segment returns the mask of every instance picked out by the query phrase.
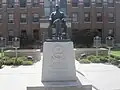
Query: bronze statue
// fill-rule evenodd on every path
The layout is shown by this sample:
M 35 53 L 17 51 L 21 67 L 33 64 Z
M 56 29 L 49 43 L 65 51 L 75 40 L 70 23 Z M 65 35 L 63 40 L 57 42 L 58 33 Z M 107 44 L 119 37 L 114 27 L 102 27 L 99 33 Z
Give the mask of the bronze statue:
M 52 39 L 53 35 L 52 37 L 52 30 L 51 32 L 52 28 L 54 28 L 56 29 L 56 35 L 55 36 L 57 40 L 66 39 L 67 37 L 67 29 L 66 22 L 64 18 L 65 18 L 64 13 L 60 11 L 60 9 L 58 5 L 56 5 L 56 10 L 55 11 L 51 13 L 49 20 L 50 23 L 49 28 L 48 35 L 49 39 Z

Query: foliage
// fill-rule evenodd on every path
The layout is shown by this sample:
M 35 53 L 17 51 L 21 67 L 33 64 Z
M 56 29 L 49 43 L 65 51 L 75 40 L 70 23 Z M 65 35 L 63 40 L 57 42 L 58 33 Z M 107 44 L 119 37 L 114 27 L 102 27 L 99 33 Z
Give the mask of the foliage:
M 15 65 L 22 65 L 23 64 L 23 60 L 18 59 L 16 60 L 15 61 Z
M 3 63 L 0 59 L 0 68 L 2 68 Z
M 15 65 L 15 59 L 11 58 L 13 59 L 11 59 L 4 61 L 4 65 Z
M 110 63 L 114 65 L 116 65 L 120 67 L 120 56 L 110 55 L 111 56 L 100 55 L 96 56 L 93 55 L 87 56 L 87 58 L 83 59 L 78 58 L 80 59 L 77 60 L 81 63 Z
M 79 44 L 81 44 L 87 47 L 91 47 L 93 44 L 93 39 L 96 34 L 95 32 L 97 31 L 91 30 L 74 30 L 72 40 L 75 44 L 77 46 Z M 83 38 L 84 38 L 84 39 L 83 40 Z
M 17 60 L 21 60 L 25 61 L 28 60 L 27 57 L 23 56 L 24 57 L 18 57 Z
M 97 57 L 93 55 L 91 55 L 86 58 L 93 63 L 100 63 L 100 58 Z
M 88 64 L 92 62 L 87 59 L 82 59 L 78 61 L 81 63 L 83 63 Z
M 11 58 L 10 58 L 6 60 L 4 60 L 4 65 L 32 65 L 34 63 L 32 61 L 28 61 L 27 57 L 21 57 L 15 58 L 17 57 L 13 57 Z
M 34 63 L 31 61 L 23 61 L 23 65 L 32 65 Z
M 100 63 L 104 63 L 108 62 L 108 59 L 110 59 L 106 56 L 97 56 L 98 59 L 99 57 Z
M 2 57 L 1 56 L 1 60 L 5 61 L 10 59 L 10 57 L 6 56 Z

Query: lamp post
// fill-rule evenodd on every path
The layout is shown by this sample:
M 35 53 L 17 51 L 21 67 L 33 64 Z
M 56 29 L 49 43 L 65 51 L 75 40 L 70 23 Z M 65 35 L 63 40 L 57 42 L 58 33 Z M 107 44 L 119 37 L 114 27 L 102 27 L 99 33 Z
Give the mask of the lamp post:
M 13 44 L 13 48 L 15 48 L 16 56 L 16 60 L 18 56 L 18 55 L 17 51 L 20 46 L 20 39 L 17 37 L 16 37 L 12 39 Z
M 98 48 L 101 47 L 101 37 L 97 36 L 95 37 L 94 38 L 94 47 L 96 47 L 96 56 L 98 56 Z
M 0 43 L 1 53 L 2 51 L 1 56 L 5 56 L 2 54 L 4 53 L 4 49 L 6 44 L 6 39 L 4 37 L 0 37 Z
M 110 36 L 106 37 L 106 45 L 108 49 L 108 54 L 110 57 L 111 52 L 111 48 L 113 48 L 114 44 L 114 38 Z

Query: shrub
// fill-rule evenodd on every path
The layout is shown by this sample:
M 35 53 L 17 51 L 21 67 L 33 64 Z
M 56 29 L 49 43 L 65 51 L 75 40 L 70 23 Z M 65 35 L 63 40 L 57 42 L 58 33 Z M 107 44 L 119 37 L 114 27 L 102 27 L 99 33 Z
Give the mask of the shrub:
M 9 60 L 7 60 L 3 63 L 6 65 L 14 65 L 15 64 L 15 60 L 11 59 Z
M 120 56 L 115 56 L 116 61 L 117 60 L 120 60 Z
M 97 57 L 93 55 L 91 55 L 86 58 L 89 60 L 91 60 Z
M 23 56 L 24 57 L 18 57 L 17 60 L 21 60 L 25 61 L 28 60 L 27 57 Z
M 115 58 L 116 56 L 111 54 L 110 57 Z
M 98 56 L 91 55 L 86 58 L 93 63 L 100 63 L 100 58 L 96 57 Z
M 98 58 L 99 58 L 101 63 L 105 63 L 109 61 L 108 58 L 109 57 L 103 56 L 98 56 Z
M 87 64 L 92 63 L 87 59 L 83 59 L 79 60 L 80 63 L 84 63 Z
M 0 59 L 5 61 L 10 59 L 10 57 L 6 56 L 2 57 L 0 57 L 2 58 Z
M 23 65 L 32 65 L 34 63 L 31 61 L 23 61 Z
M 2 68 L 3 63 L 0 59 L 0 68 Z
M 15 65 L 22 65 L 23 64 L 23 60 L 21 60 L 17 59 L 16 61 L 15 59 Z

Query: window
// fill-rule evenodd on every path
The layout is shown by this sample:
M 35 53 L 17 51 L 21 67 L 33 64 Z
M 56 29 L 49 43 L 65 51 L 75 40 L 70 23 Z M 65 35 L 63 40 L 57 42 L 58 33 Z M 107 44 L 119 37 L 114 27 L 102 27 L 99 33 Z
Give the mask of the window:
M 26 7 L 26 0 L 19 0 L 20 4 L 20 7 L 24 7 L 22 8 Z
M 21 37 L 25 39 L 27 37 L 27 33 L 25 29 L 22 29 L 21 32 Z
M 2 21 L 2 14 L 0 14 L 0 24 Z
M 14 37 L 14 33 L 12 29 L 8 31 L 8 41 L 12 41 L 13 37 Z
M 49 16 L 50 14 L 50 1 L 48 0 L 44 0 L 44 12 L 45 16 Z
M 14 23 L 14 15 L 12 14 L 8 14 L 8 23 Z
M 97 12 L 96 22 L 97 21 L 98 22 L 102 22 L 102 13 L 101 12 Z
M 83 0 L 84 6 L 85 7 L 90 7 L 90 0 Z
M 2 3 L 5 4 L 6 4 L 7 1 L 6 0 L 2 0 Z
M 45 16 L 49 16 L 50 14 L 50 8 L 44 8 L 44 9 L 45 14 L 44 12 Z
M 21 14 L 20 17 L 20 22 L 23 23 L 27 23 L 27 15 L 25 14 Z
M 114 0 L 108 0 L 108 7 L 114 7 Z
M 85 12 L 84 15 L 84 21 L 86 22 L 90 22 L 90 12 Z
M 67 8 L 67 0 L 60 0 L 60 7 L 63 8 Z M 78 1 L 79 0 L 77 0 L 77 1 Z
M 114 22 L 114 13 L 108 13 L 108 22 Z
M 102 7 L 102 0 L 96 0 L 96 7 Z
M 39 14 L 33 14 L 33 22 L 39 22 Z
M 72 20 L 73 22 L 77 22 L 78 20 L 78 13 L 72 13 Z
M 72 0 L 72 7 L 78 7 L 78 0 Z
M 14 8 L 14 0 L 7 0 L 8 9 L 9 8 Z
M 40 30 L 36 29 L 34 30 L 33 31 L 33 37 L 35 40 L 39 40 L 39 31 Z
M 31 0 L 33 1 L 32 4 L 33 7 L 38 7 L 39 5 L 39 0 Z

